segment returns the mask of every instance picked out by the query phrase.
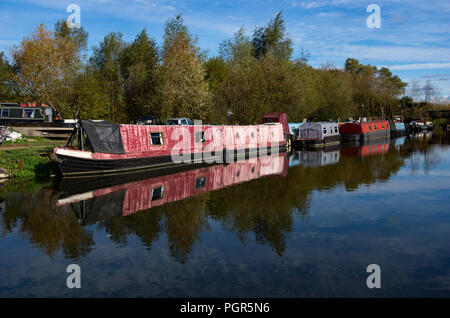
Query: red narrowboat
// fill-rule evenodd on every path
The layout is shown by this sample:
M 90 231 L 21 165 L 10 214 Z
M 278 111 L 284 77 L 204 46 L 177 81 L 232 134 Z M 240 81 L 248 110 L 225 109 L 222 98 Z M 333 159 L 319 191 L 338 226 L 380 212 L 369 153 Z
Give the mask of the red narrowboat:
M 367 144 L 360 146 L 359 145 L 351 146 L 345 145 L 341 150 L 341 155 L 345 157 L 365 157 L 375 155 L 386 154 L 389 150 L 389 143 L 383 143 L 382 141 L 378 143 L 376 142 L 371 142 Z
M 60 173 L 64 176 L 86 176 L 102 174 L 112 174 L 154 168 L 159 168 L 171 165 L 198 162 L 216 163 L 231 162 L 237 157 L 247 157 L 274 152 L 285 151 L 286 147 L 285 129 L 283 119 L 287 121 L 285 117 L 276 117 L 281 121 L 255 125 L 243 126 L 209 125 L 178 126 L 168 125 L 121 125 L 103 121 L 81 120 L 77 123 L 73 133 L 65 147 L 55 147 L 51 156 L 52 160 L 57 163 Z M 79 139 L 77 147 L 71 146 L 75 138 Z
M 379 120 L 377 121 L 361 122 L 345 123 L 339 126 L 339 131 L 341 135 L 343 140 L 350 141 L 358 141 L 362 142 L 374 139 L 386 138 L 390 138 L 390 126 L 389 121 L 385 120 Z
M 61 206 L 71 204 L 82 219 L 84 225 L 92 224 L 113 216 L 125 216 L 168 203 L 177 201 L 206 192 L 218 190 L 230 186 L 267 176 L 287 176 L 288 163 L 286 154 L 280 154 L 239 161 L 226 165 L 216 165 L 188 170 L 159 176 L 144 177 L 139 181 L 139 175 L 120 184 L 114 184 L 117 178 L 102 182 L 113 176 L 107 176 L 96 178 L 96 186 L 91 182 L 92 178 L 85 179 L 78 187 L 85 190 L 75 192 L 58 200 L 56 205 Z M 68 189 L 72 193 L 74 188 L 69 182 Z M 79 179 L 69 179 L 75 182 Z M 91 184 L 95 186 L 89 190 Z

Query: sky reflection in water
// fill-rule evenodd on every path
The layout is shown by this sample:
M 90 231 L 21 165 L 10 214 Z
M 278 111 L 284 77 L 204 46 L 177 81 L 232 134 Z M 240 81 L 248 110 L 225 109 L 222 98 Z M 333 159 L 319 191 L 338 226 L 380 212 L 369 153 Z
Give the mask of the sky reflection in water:
M 206 166 L 144 174 L 115 178 L 98 178 L 93 182 L 70 181 L 41 183 L 31 182 L 11 182 L 0 188 L 4 208 L 0 216 L 0 297 L 321 297 L 363 297 L 450 296 L 450 215 L 449 211 L 450 175 L 450 150 L 447 137 L 427 136 L 399 139 L 386 143 L 313 152 L 298 151 L 290 157 L 282 155 L 226 165 Z M 66 266 L 72 263 L 80 264 L 82 273 L 82 289 L 74 290 L 66 288 Z M 371 290 L 366 287 L 366 266 L 373 263 L 381 265 L 382 289 Z

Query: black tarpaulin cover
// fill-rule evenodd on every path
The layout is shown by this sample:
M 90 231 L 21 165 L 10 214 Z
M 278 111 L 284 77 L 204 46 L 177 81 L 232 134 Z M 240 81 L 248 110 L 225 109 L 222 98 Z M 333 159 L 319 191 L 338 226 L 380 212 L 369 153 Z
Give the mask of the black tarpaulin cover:
M 123 143 L 120 130 L 120 126 L 107 121 L 102 121 L 82 120 L 81 125 L 85 132 L 87 136 L 93 152 L 107 153 L 114 154 L 125 154 Z

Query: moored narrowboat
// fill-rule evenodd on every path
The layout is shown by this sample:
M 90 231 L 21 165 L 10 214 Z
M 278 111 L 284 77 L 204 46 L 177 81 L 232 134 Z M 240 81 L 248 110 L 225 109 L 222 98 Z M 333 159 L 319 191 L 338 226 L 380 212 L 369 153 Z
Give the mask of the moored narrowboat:
M 58 112 L 52 106 L 44 105 L 39 106 L 35 104 L 25 103 L 21 104 L 17 103 L 0 103 L 0 125 L 6 126 L 21 127 L 60 127 L 73 128 L 75 123 L 71 120 L 65 120 L 61 118 Z
M 403 136 L 407 134 L 407 131 L 405 123 L 396 121 L 390 121 L 390 132 L 391 136 Z
M 226 163 L 231 162 L 237 157 L 246 157 L 257 156 L 261 154 L 285 151 L 287 143 L 285 129 L 287 122 L 272 122 L 260 125 L 238 126 L 209 125 L 195 126 L 153 125 L 121 125 L 103 121 L 79 120 L 66 146 L 54 148 L 51 158 L 58 166 L 59 172 L 64 176 L 87 176 L 103 174 L 113 174 L 146 169 L 166 167 L 171 165 L 198 162 L 209 162 Z M 71 146 L 75 138 L 79 141 L 77 146 Z
M 330 146 L 335 145 L 340 145 L 341 140 L 338 127 L 338 123 L 326 122 L 317 122 L 315 123 L 306 123 L 300 126 L 299 129 L 295 144 L 296 147 L 314 147 L 314 148 Z
M 345 123 L 339 126 L 339 131 L 341 135 L 343 140 L 348 141 L 357 141 L 362 142 L 374 139 L 390 138 L 390 123 L 386 120 L 376 120 L 378 121 L 357 122 L 349 123 Z
M 290 123 L 288 124 L 289 128 L 289 131 L 294 141 L 296 139 L 299 133 L 299 128 L 305 123 L 301 122 L 303 123 Z

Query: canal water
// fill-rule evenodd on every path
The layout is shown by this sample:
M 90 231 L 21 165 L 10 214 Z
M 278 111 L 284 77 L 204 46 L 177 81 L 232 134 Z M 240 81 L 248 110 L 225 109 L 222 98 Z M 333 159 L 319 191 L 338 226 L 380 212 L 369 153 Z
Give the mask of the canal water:
M 449 136 L 434 136 L 429 133 L 366 145 L 352 145 L 321 151 L 298 151 L 289 156 L 282 154 L 222 165 L 188 167 L 120 176 L 87 179 L 11 182 L 0 185 L 0 297 L 450 297 L 450 157 Z M 81 288 L 68 289 L 66 268 L 71 264 L 79 264 Z M 380 288 L 368 288 L 367 279 L 373 273 L 366 270 L 370 264 L 378 264 Z

